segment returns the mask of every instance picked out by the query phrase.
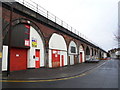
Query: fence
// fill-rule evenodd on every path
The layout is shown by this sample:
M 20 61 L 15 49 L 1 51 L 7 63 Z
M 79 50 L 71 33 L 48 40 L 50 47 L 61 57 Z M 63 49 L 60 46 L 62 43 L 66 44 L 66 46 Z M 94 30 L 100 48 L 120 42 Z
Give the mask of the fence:
M 89 39 L 84 35 L 69 25 L 68 24 L 57 17 L 42 7 L 40 6 L 36 3 L 30 0 L 29 1 L 25 0 L 15 0 L 15 1 L 20 3 L 34 11 L 47 18 L 58 24 L 63 27 L 74 33 L 79 36 L 92 43 L 97 46 L 99 46 L 91 40 Z

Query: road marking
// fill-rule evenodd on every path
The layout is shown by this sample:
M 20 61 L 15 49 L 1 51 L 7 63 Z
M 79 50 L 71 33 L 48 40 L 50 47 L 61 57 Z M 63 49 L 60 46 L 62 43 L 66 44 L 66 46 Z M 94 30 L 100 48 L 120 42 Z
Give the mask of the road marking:
M 107 62 L 105 62 L 101 64 L 95 68 L 85 72 L 79 75 L 69 77 L 57 79 L 53 79 L 43 80 L 0 80 L 0 82 L 48 82 L 53 81 L 66 80 L 80 77 L 87 75 L 91 73 L 98 68 L 105 64 Z
M 26 80 L 28 81 L 22 80 L 0 80 L 0 82 L 46 82 L 50 81 L 48 82 L 52 81 L 65 80 L 66 80 L 79 77 L 86 75 L 87 74 L 82 73 L 84 74 L 81 74 L 77 76 L 70 77 L 57 79 L 53 79 L 43 80 Z

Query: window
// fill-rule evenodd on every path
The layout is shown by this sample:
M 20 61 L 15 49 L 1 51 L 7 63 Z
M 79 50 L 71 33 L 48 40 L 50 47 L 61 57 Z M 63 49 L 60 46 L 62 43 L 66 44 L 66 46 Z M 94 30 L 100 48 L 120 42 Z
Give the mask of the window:
M 71 47 L 71 53 L 76 53 L 76 48 L 72 46 Z

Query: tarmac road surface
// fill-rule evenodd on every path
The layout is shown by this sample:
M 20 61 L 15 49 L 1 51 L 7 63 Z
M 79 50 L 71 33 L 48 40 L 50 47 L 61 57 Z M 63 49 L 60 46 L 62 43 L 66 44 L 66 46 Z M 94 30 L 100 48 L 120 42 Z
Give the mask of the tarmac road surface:
M 98 66 L 97 66 L 91 70 L 90 70 L 86 72 L 84 72 L 79 75 L 58 79 L 41 80 L 25 80 L 21 82 L 20 80 L 14 81 L 15 80 L 11 81 L 10 80 L 6 81 L 3 80 L 2 87 L 5 88 L 118 88 L 118 66 L 119 68 L 118 64 L 120 61 L 118 60 L 113 59 L 111 60 L 105 61 L 105 62 Z

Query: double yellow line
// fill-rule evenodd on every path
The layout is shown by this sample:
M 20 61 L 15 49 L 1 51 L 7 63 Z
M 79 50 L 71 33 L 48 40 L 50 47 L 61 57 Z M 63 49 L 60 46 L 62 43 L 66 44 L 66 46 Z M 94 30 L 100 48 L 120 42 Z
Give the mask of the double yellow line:
M 80 77 L 87 75 L 92 72 L 96 69 L 100 67 L 106 63 L 107 62 L 105 62 L 101 64 L 95 68 L 91 70 L 87 71 L 86 72 L 79 75 L 74 76 L 65 78 L 55 79 L 41 80 L 0 80 L 0 82 L 48 82 L 62 80 L 66 80 Z

